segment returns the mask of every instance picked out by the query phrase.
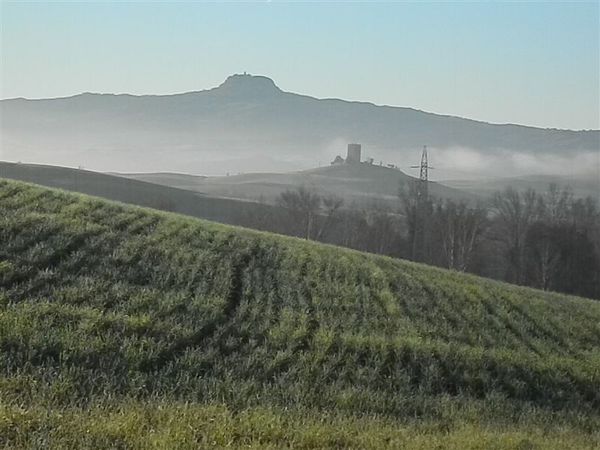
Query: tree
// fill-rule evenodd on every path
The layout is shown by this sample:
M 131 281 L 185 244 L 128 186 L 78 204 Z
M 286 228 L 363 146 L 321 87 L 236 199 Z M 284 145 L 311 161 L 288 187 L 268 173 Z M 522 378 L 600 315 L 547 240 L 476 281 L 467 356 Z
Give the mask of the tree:
M 552 288 L 557 277 L 561 261 L 561 247 L 560 242 L 563 237 L 561 227 L 558 223 L 554 224 L 545 222 L 540 220 L 531 225 L 526 236 L 526 246 L 529 264 L 529 269 L 527 274 L 528 282 L 527 284 L 543 290 L 548 290 Z
M 530 224 L 526 234 L 525 244 L 528 269 L 526 275 L 528 279 L 527 284 L 545 290 L 550 289 L 557 275 L 561 258 L 561 226 L 569 222 L 573 197 L 569 188 L 561 189 L 556 184 L 552 183 L 546 192 L 537 196 L 536 204 L 537 206 L 536 221 Z
M 332 195 L 330 196 L 324 197 L 321 199 L 323 205 L 325 218 L 321 222 L 320 226 L 315 239 L 319 241 L 323 239 L 324 235 L 334 224 L 339 215 L 339 212 L 342 206 L 343 206 L 344 200 L 341 198 Z
M 321 202 L 321 197 L 314 192 L 300 185 L 296 190 L 287 190 L 279 195 L 278 201 L 279 205 L 289 211 L 295 223 L 300 224 L 303 237 L 308 240 L 311 239 L 312 228 L 315 217 L 319 210 Z
M 466 271 L 475 248 L 484 232 L 487 214 L 487 210 L 479 206 L 470 209 L 465 202 L 457 203 L 451 200 L 447 200 L 443 203 L 438 203 L 434 210 L 433 225 L 436 237 L 439 241 L 439 251 L 442 260 L 441 264 L 448 268 L 460 271 Z
M 557 274 L 553 288 L 558 291 L 593 298 L 600 298 L 600 293 L 599 277 L 600 271 L 600 259 L 598 253 L 594 251 L 594 247 L 586 230 L 579 229 L 573 224 L 563 224 L 558 226 L 557 233 L 559 237 L 558 243 L 561 249 L 560 269 Z
M 525 275 L 525 244 L 526 236 L 530 226 L 537 218 L 539 212 L 536 192 L 530 189 L 522 193 L 508 187 L 505 191 L 495 194 L 492 201 L 495 223 L 493 238 L 501 243 L 504 255 L 507 262 L 507 270 L 506 277 L 507 281 L 519 284 L 524 284 L 526 280 Z
M 408 184 L 408 188 L 404 187 L 400 189 L 399 194 L 402 206 L 402 212 L 405 217 L 407 232 L 407 237 L 410 247 L 410 253 L 409 258 L 416 261 L 427 262 L 431 262 L 430 241 L 430 224 L 432 217 L 433 206 L 432 201 L 428 198 L 423 197 L 419 184 L 423 181 L 416 180 Z
M 402 227 L 402 222 L 400 216 L 390 211 L 389 207 L 379 204 L 373 200 L 364 213 L 366 228 L 363 232 L 365 241 L 366 250 L 373 253 L 397 256 L 402 254 L 403 246 L 403 240 L 401 231 Z

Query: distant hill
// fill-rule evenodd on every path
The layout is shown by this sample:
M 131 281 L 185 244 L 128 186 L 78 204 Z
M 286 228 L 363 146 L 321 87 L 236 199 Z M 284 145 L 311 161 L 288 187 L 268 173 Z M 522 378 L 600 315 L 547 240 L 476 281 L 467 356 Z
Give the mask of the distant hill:
M 508 124 L 501 125 L 419 111 L 411 108 L 385 106 L 334 99 L 319 99 L 282 91 L 270 78 L 247 75 L 233 75 L 217 88 L 174 95 L 120 95 L 87 93 L 66 98 L 33 100 L 13 99 L 0 101 L 0 159 L 6 160 L 72 166 L 82 166 L 101 171 L 140 172 L 180 172 L 205 175 L 244 172 L 286 172 L 329 163 L 339 153 L 344 154 L 347 142 L 362 142 L 365 155 L 405 168 L 418 161 L 422 144 L 430 145 L 434 165 L 441 171 L 456 168 L 480 172 L 484 169 L 499 176 L 536 165 L 539 169 L 545 164 L 560 168 L 570 164 L 583 169 L 600 150 L 600 132 L 545 129 Z M 475 153 L 481 163 L 476 167 L 462 163 L 465 157 L 471 158 Z
M 287 189 L 293 189 L 299 186 L 306 186 L 325 196 L 334 195 L 345 199 L 345 207 L 367 207 L 375 205 L 387 207 L 396 212 L 399 206 L 398 191 L 414 179 L 395 169 L 366 165 L 368 164 L 331 166 L 300 172 L 277 174 L 252 174 L 224 177 L 205 177 L 168 173 L 130 174 L 105 174 L 86 170 L 55 166 L 11 163 L 0 161 L 0 177 L 29 182 L 102 197 L 107 199 L 179 213 L 230 224 L 239 225 L 247 222 L 249 215 L 261 212 L 278 215 L 282 212 L 263 203 L 275 204 L 280 193 Z M 476 199 L 475 195 L 435 183 L 430 183 L 430 192 L 438 197 L 469 200 Z
M 0 178 L 6 178 L 34 183 L 38 184 L 101 197 L 111 200 L 168 211 L 170 211 L 229 224 L 239 224 L 244 222 L 249 214 L 262 210 L 267 211 L 271 214 L 277 214 L 276 210 L 267 206 L 244 201 L 211 197 L 195 192 L 84 170 L 53 166 L 20 164 L 10 163 L 0 161 Z
M 574 196 L 581 198 L 590 196 L 600 201 L 600 173 L 596 175 L 581 176 L 583 175 L 568 176 L 550 175 L 533 175 L 518 177 L 495 178 L 480 180 L 446 180 L 438 182 L 442 185 L 450 187 L 481 196 L 489 196 L 498 191 L 501 191 L 509 187 L 519 190 L 535 189 L 538 192 L 546 192 L 551 184 L 555 184 L 563 188 L 569 187 Z
M 306 186 L 325 196 L 334 195 L 343 198 L 347 206 L 354 205 L 361 207 L 377 204 L 398 210 L 400 189 L 404 189 L 415 179 L 396 169 L 366 164 L 342 164 L 303 171 L 284 173 L 256 173 L 219 177 L 195 177 L 181 174 L 167 173 L 118 174 L 130 178 L 195 191 L 214 196 L 256 200 L 260 198 L 269 203 L 274 203 L 281 192 L 301 186 Z M 477 195 L 465 192 L 436 183 L 430 182 L 429 190 L 431 195 L 441 198 L 451 198 L 457 200 L 473 200 Z
M 95 198 L 0 179 L 0 436 L 6 448 L 383 448 L 514 449 L 592 449 L 600 446 L 600 365 L 600 302 L 518 287 L 412 263 L 105 201 Z

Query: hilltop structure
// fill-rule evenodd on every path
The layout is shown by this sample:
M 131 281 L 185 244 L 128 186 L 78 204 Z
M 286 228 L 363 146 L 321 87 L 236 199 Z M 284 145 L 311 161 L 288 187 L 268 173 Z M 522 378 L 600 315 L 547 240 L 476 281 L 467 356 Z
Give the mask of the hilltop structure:
M 347 153 L 347 157 L 346 162 L 349 163 L 360 163 L 361 161 L 361 144 L 351 143 L 352 144 L 348 144 Z
M 211 89 L 169 95 L 83 94 L 65 98 L 43 99 L 0 99 L 0 145 L 3 161 L 33 161 L 46 164 L 68 166 L 78 165 L 106 172 L 180 172 L 210 175 L 244 172 L 277 172 L 306 169 L 329 155 L 330 144 L 339 138 L 363 141 L 378 161 L 398 162 L 409 160 L 423 142 L 425 129 L 430 148 L 448 152 L 449 159 L 459 149 L 470 149 L 498 163 L 487 166 L 484 176 L 524 175 L 522 166 L 510 155 L 528 155 L 542 168 L 545 160 L 576 162 L 567 168 L 557 165 L 566 174 L 590 171 L 585 161 L 594 160 L 599 151 L 600 131 L 553 130 L 513 125 L 500 125 L 429 113 L 405 107 L 380 106 L 363 102 L 353 102 L 332 98 L 319 99 L 282 90 L 268 77 L 240 73 L 230 77 L 219 86 Z
M 346 163 L 347 164 L 357 164 L 361 163 L 361 144 L 353 143 L 349 143 L 347 149 L 347 156 L 345 160 L 338 154 L 335 159 L 331 162 L 331 165 L 337 165 Z

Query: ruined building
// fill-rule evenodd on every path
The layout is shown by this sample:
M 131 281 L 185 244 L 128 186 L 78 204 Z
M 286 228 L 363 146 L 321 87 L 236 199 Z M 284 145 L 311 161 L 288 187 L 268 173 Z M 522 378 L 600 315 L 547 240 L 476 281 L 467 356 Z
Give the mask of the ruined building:
M 346 163 L 360 163 L 361 161 L 361 144 L 357 144 L 353 143 L 352 144 L 348 144 L 347 153 Z
M 348 144 L 347 151 L 347 156 L 345 160 L 340 156 L 338 154 L 335 159 L 331 163 L 331 165 L 345 164 L 359 164 L 361 161 L 361 144 L 351 143 L 353 144 Z

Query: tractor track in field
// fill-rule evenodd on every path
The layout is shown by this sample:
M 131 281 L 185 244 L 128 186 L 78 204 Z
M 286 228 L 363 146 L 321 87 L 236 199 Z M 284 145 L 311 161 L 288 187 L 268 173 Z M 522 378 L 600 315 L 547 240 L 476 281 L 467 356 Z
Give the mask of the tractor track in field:
M 272 365 L 265 370 L 261 377 L 263 381 L 272 381 L 276 376 L 289 370 L 292 366 L 297 361 L 301 354 L 313 347 L 316 333 L 320 326 L 316 313 L 316 306 L 313 300 L 310 287 L 305 281 L 308 274 L 308 264 L 305 263 L 301 265 L 299 275 L 300 284 L 298 287 L 298 291 L 301 295 L 304 301 L 304 310 L 307 316 L 306 331 L 303 337 L 289 347 L 290 355 L 286 358 Z
M 214 320 L 206 324 L 193 334 L 177 341 L 154 357 L 145 361 L 140 364 L 140 371 L 149 372 L 157 371 L 164 367 L 170 362 L 176 359 L 188 349 L 201 345 L 202 343 L 216 334 L 218 330 L 226 326 L 235 316 L 243 297 L 243 284 L 244 272 L 248 268 L 253 257 L 255 257 L 256 249 L 251 249 L 248 253 L 244 254 L 235 264 L 232 271 L 230 287 L 226 303 L 220 315 Z

